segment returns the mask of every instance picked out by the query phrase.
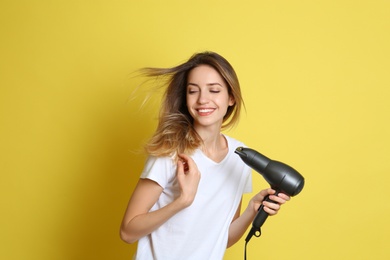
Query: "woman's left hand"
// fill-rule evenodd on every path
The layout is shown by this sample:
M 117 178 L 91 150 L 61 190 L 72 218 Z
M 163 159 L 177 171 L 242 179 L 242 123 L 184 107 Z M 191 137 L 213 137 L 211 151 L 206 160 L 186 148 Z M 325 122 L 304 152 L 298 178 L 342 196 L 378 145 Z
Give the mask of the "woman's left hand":
M 269 189 L 265 189 L 261 191 L 252 198 L 250 202 L 252 205 L 253 210 L 257 213 L 258 210 L 261 204 L 265 205 L 264 206 L 263 208 L 265 212 L 266 212 L 270 215 L 276 215 L 279 210 L 282 204 L 283 204 L 290 200 L 290 196 L 287 195 L 283 193 L 279 193 L 278 195 L 274 195 L 276 191 L 270 188 Z M 270 199 L 275 202 L 273 202 L 265 201 L 264 199 L 268 194 Z

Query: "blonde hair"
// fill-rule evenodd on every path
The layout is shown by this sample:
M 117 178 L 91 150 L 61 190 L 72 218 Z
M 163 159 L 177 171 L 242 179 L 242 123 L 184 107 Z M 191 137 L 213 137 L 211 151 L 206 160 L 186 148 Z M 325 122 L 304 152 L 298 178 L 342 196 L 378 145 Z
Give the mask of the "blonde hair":
M 222 77 L 225 81 L 228 87 L 228 93 L 232 96 L 235 101 L 233 105 L 229 107 L 226 114 L 223 119 L 222 129 L 226 129 L 232 127 L 238 122 L 241 109 L 243 102 L 239 82 L 236 74 L 233 68 L 227 60 L 217 53 L 211 52 L 195 53 L 188 61 L 172 68 L 145 68 L 140 71 L 145 75 L 151 77 L 163 77 L 167 79 L 167 87 L 164 94 L 159 116 L 158 126 L 154 134 L 145 147 L 148 154 L 155 156 L 174 156 L 178 153 L 183 153 L 192 154 L 194 150 L 202 145 L 202 140 L 193 127 L 193 120 L 186 106 L 186 100 L 187 78 L 190 71 L 194 68 L 201 65 L 208 65 L 214 68 Z

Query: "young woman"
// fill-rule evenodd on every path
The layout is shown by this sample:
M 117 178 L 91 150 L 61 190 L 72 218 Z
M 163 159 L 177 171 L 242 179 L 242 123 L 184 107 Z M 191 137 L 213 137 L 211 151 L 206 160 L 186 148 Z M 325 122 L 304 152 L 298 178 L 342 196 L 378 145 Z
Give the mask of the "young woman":
M 237 242 L 245 232 L 253 220 L 260 205 L 264 204 L 264 210 L 271 215 L 275 215 L 281 207 L 290 197 L 280 192 L 276 197 L 273 189 L 264 189 L 253 197 L 241 215 L 241 201 L 243 193 L 251 192 L 251 170 L 233 151 L 244 144 L 228 136 L 221 134 L 221 130 L 237 123 L 243 101 L 237 76 L 229 62 L 217 53 L 205 52 L 195 54 L 186 62 L 178 66 L 166 69 L 148 68 L 143 71 L 148 75 L 155 77 L 164 76 L 168 77 L 167 86 L 156 132 L 146 147 L 149 157 L 136 187 L 129 202 L 120 230 L 121 238 L 128 243 L 139 242 L 135 259 L 187 259 L 222 259 L 226 248 Z M 270 203 L 262 200 L 268 195 L 275 203 Z

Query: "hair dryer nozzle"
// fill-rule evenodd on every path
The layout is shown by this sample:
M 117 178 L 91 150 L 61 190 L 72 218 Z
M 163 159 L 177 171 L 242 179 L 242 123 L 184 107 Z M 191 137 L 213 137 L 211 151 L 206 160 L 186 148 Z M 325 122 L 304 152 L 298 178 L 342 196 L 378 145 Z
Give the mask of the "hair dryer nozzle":
M 263 172 L 269 163 L 270 159 L 254 150 L 249 148 L 242 147 L 238 147 L 237 149 L 236 147 L 235 153 L 237 153 L 246 164 L 255 170 L 260 173 L 264 173 Z
M 237 147 L 239 148 L 236 148 L 235 153 L 238 154 L 242 159 L 242 157 L 246 157 L 248 155 L 242 150 L 245 148 L 241 147 Z

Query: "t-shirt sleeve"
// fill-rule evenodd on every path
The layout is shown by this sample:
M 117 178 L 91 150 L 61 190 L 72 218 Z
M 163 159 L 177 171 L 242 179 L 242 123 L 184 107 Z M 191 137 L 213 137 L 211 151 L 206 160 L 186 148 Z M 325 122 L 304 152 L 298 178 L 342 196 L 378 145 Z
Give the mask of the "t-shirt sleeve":
M 146 162 L 143 170 L 140 177 L 142 179 L 149 179 L 155 182 L 161 186 L 161 187 L 165 188 L 168 182 L 172 180 L 175 176 L 176 170 L 176 166 L 173 159 L 169 157 L 157 157 L 149 156 Z

